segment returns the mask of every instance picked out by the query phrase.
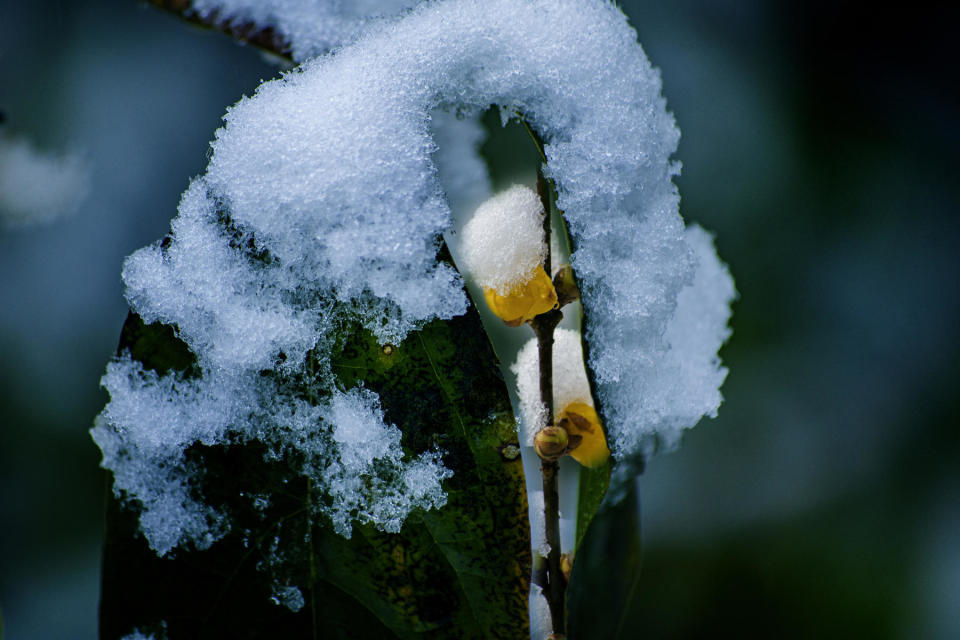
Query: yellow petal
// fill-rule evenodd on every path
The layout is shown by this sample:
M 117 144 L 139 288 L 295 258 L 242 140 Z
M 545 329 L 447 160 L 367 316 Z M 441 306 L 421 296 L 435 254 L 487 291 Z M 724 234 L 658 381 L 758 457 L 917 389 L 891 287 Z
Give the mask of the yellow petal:
M 569 452 L 570 456 L 586 467 L 593 468 L 599 467 L 606 462 L 610 455 L 599 417 L 593 407 L 582 402 L 573 402 L 566 406 L 560 415 L 557 424 L 567 430 L 572 444 L 575 440 L 575 435 L 580 437 L 579 444 Z
M 509 326 L 518 326 L 541 314 L 557 307 L 558 303 L 557 295 L 552 281 L 542 266 L 538 265 L 530 274 L 528 278 L 512 288 L 503 296 L 494 290 L 484 286 L 484 297 L 491 310 Z

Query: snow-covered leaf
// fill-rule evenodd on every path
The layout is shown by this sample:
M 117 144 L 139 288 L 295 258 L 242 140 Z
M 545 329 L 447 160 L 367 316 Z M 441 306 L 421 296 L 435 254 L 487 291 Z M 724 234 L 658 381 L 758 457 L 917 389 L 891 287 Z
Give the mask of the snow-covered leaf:
M 357 524 L 350 539 L 336 533 L 313 506 L 310 481 L 289 466 L 289 460 L 272 456 L 260 442 L 192 446 L 187 453 L 198 474 L 191 491 L 230 517 L 231 529 L 209 549 L 183 548 L 159 558 L 139 532 L 138 513 L 111 499 L 104 561 L 101 612 L 101 637 L 112 638 L 165 621 L 171 637 L 526 638 L 530 556 L 525 490 L 513 419 L 506 390 L 475 310 L 451 321 L 433 321 L 398 345 L 381 346 L 367 331 L 355 325 L 347 329 L 332 366 L 342 391 L 365 389 L 379 394 L 385 420 L 400 427 L 404 452 L 420 452 L 437 446 L 453 475 L 442 482 L 448 500 L 442 509 L 412 512 L 397 533 L 383 532 L 372 524 Z M 132 313 L 124 328 L 121 346 L 147 370 L 169 375 L 197 376 L 194 357 L 168 326 L 146 325 Z

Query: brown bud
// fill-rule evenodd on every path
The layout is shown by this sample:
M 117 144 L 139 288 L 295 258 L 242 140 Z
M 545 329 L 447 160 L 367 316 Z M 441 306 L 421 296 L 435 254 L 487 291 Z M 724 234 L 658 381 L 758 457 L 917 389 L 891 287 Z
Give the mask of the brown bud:
M 539 431 L 534 438 L 534 443 L 535 449 L 539 457 L 544 460 L 551 461 L 557 460 L 566 453 L 569 442 L 568 435 L 565 429 L 554 426 L 547 426 Z
M 562 307 L 569 303 L 580 299 L 580 292 L 578 288 L 573 270 L 570 265 L 562 265 L 556 272 L 553 277 L 553 283 L 556 293 L 559 306 Z
M 572 571 L 573 565 L 573 553 L 569 552 L 561 555 L 560 563 L 560 567 L 565 579 L 569 582 Z

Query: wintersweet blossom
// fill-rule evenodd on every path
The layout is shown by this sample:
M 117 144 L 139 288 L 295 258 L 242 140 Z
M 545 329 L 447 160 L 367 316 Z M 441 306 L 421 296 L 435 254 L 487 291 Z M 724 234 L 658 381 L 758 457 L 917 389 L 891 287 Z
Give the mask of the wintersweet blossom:
M 491 310 L 509 326 L 518 326 L 558 306 L 557 293 L 551 280 L 542 266 L 537 266 L 521 283 L 513 287 L 502 295 L 492 288 L 484 287 L 484 297 Z
M 463 228 L 461 244 L 465 269 L 483 288 L 485 300 L 492 311 L 509 326 L 518 326 L 558 306 L 558 297 L 552 281 L 542 265 L 547 251 L 544 235 L 544 210 L 539 196 L 529 188 L 521 185 L 515 185 L 509 189 L 492 197 L 479 206 L 474 214 Z
M 554 427 L 566 433 L 568 444 L 565 452 L 584 466 L 594 468 L 600 466 L 606 462 L 610 454 L 602 424 L 595 408 L 584 364 L 580 334 L 576 331 L 560 328 L 554 332 L 553 359 L 553 393 L 555 414 L 552 418 Z M 522 348 L 512 369 L 517 377 L 517 385 L 521 408 L 521 429 L 526 444 L 535 444 L 537 436 L 542 430 L 544 419 L 540 400 L 538 347 L 536 339 L 532 339 Z

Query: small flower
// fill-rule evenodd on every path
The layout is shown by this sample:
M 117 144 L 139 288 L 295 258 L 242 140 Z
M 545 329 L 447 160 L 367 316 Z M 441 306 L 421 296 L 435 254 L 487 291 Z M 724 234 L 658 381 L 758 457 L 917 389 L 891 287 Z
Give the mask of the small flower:
M 541 265 L 538 265 L 523 281 L 509 289 L 503 296 L 492 288 L 484 287 L 484 297 L 491 310 L 509 326 L 518 326 L 558 306 L 557 294 L 552 282 Z
M 572 402 L 564 407 L 559 414 L 557 425 L 568 433 L 572 448 L 569 452 L 570 456 L 586 467 L 595 468 L 604 464 L 609 457 L 610 453 L 598 415 L 593 407 L 583 402 Z
M 545 215 L 539 196 L 529 188 L 521 185 L 515 185 L 483 203 L 463 228 L 461 241 L 462 263 L 467 273 L 474 277 L 483 289 L 485 299 L 491 310 L 509 326 L 518 326 L 558 306 L 557 294 L 552 281 L 543 266 L 546 250 L 543 224 Z

